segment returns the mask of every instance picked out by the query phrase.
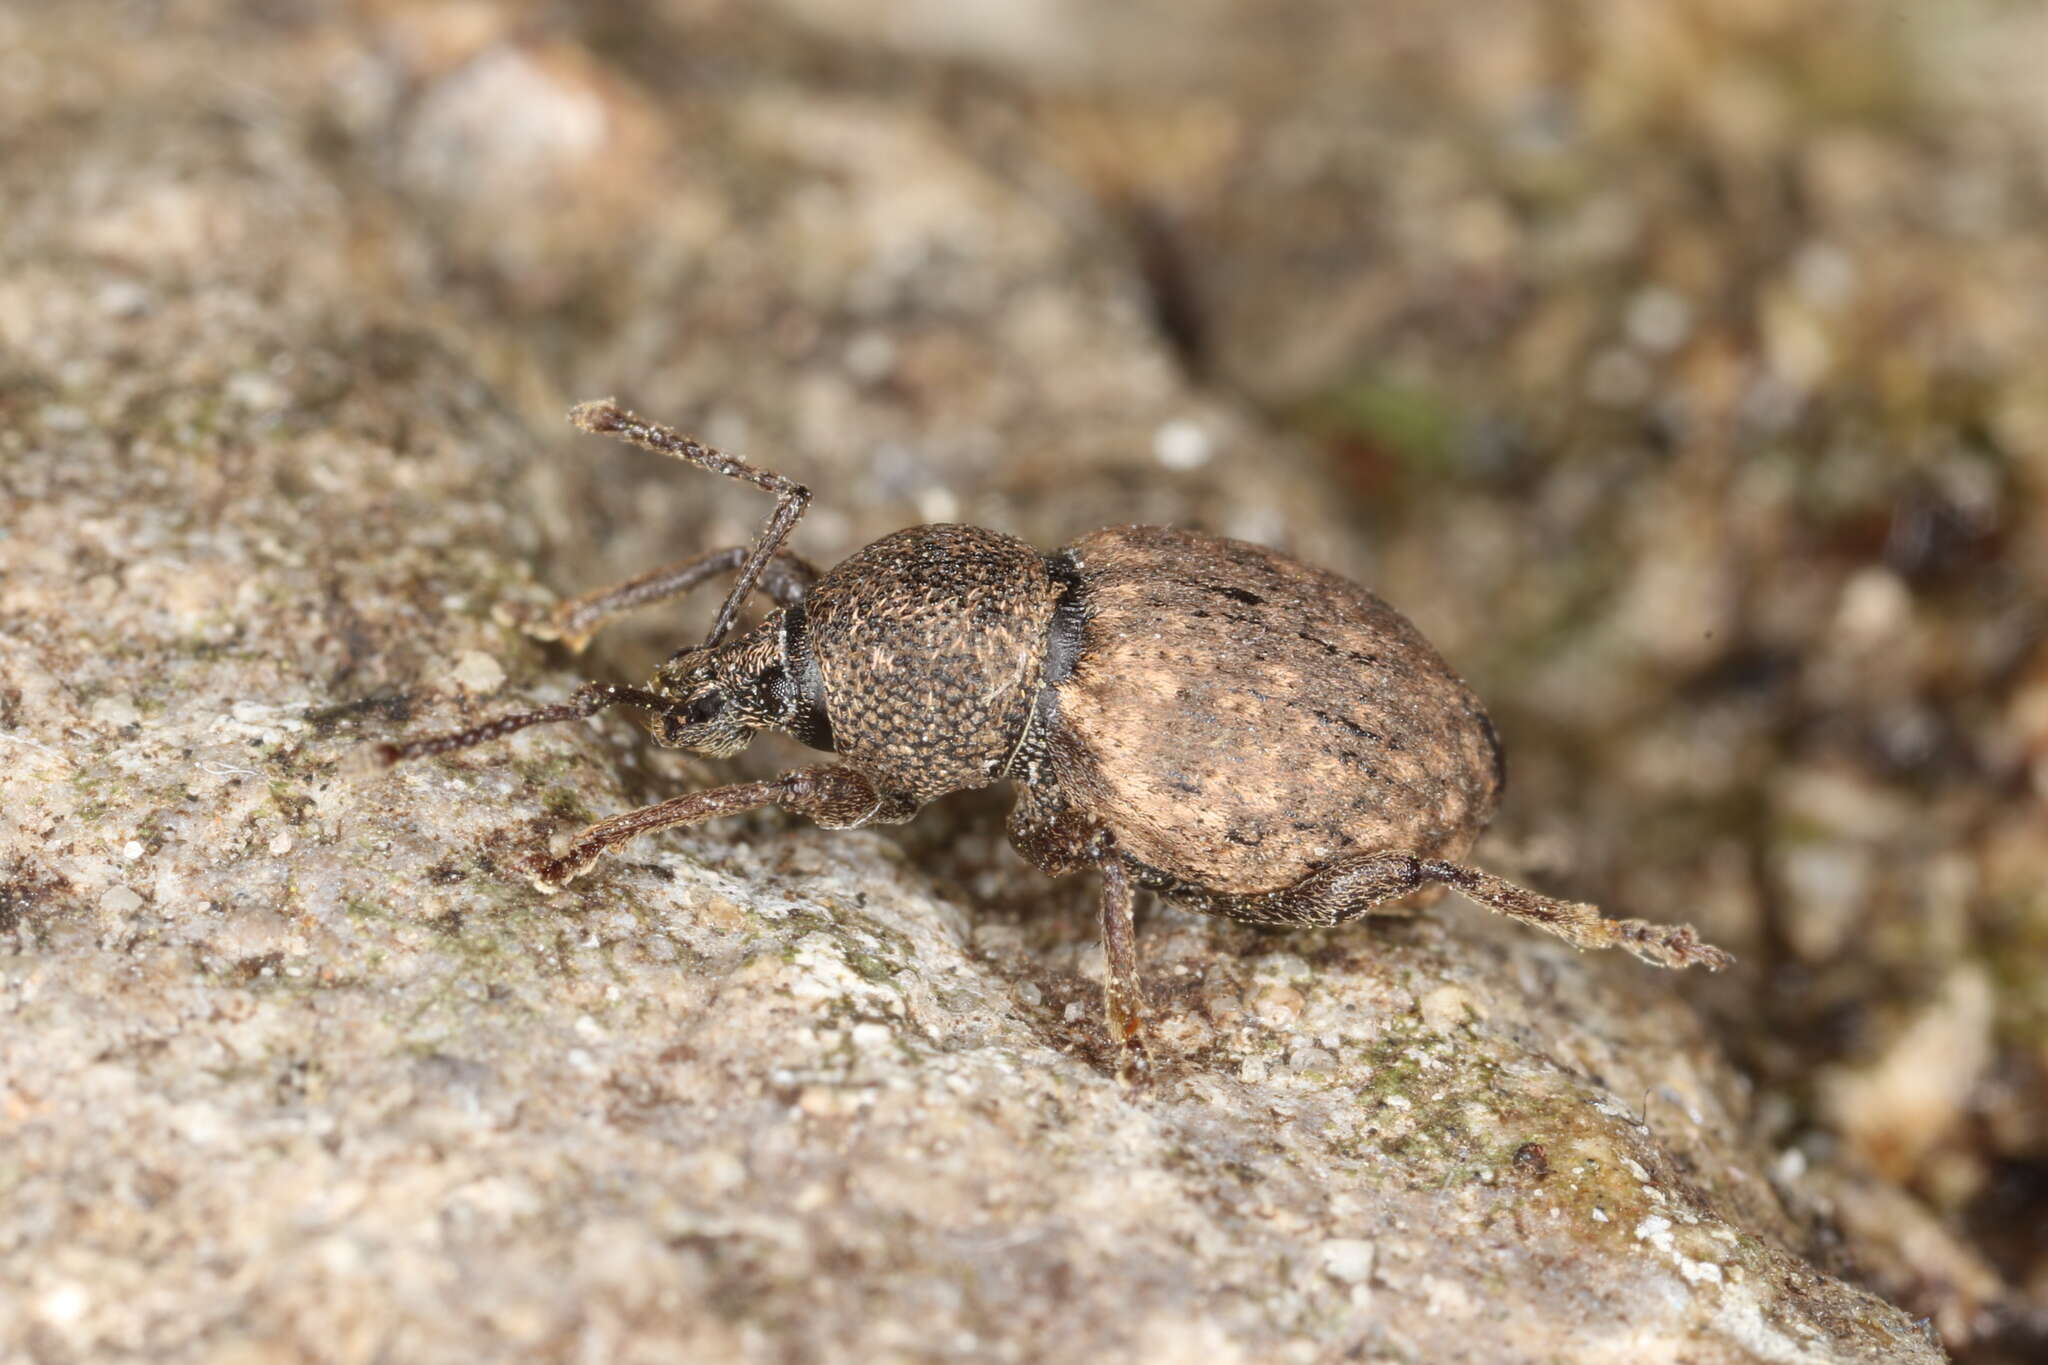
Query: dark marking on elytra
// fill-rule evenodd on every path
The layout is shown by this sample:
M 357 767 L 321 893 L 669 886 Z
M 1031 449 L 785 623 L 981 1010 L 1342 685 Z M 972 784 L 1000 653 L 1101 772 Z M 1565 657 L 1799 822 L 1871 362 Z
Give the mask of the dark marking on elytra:
M 1354 736 L 1376 743 L 1381 742 L 1381 736 L 1377 733 L 1359 725 L 1347 718 L 1319 709 L 1312 709 L 1310 714 L 1323 723 L 1340 728 Z
M 1225 584 L 1204 583 L 1199 585 L 1203 591 L 1222 596 L 1247 606 L 1258 606 L 1266 602 L 1264 598 L 1243 588 Z

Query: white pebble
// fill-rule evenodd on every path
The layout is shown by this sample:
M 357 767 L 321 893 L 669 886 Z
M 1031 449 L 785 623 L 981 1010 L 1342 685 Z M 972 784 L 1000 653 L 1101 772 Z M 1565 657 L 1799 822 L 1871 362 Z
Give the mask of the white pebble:
M 1322 1264 L 1326 1274 L 1343 1283 L 1356 1284 L 1365 1282 L 1372 1274 L 1376 1256 L 1376 1245 L 1370 1241 L 1359 1239 L 1338 1238 L 1324 1241 L 1321 1247 Z
M 1187 471 L 1202 467 L 1213 457 L 1213 444 L 1208 435 L 1198 423 L 1184 418 L 1163 423 L 1154 434 L 1153 454 L 1161 465 L 1170 470 Z
M 89 1295 L 85 1287 L 73 1281 L 64 1281 L 42 1295 L 38 1304 L 40 1315 L 45 1321 L 60 1327 L 67 1327 L 76 1323 L 84 1316 L 90 1305 Z
M 470 694 L 487 694 L 495 691 L 504 684 L 506 675 L 499 664 L 492 656 L 481 651 L 467 650 L 457 656 L 454 667 L 450 671 L 451 681 Z

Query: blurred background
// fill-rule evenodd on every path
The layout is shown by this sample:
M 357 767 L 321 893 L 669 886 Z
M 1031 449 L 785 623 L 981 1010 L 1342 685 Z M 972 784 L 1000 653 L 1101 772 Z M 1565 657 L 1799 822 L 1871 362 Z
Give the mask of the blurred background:
M 0 221 L 0 235 L 64 241 L 99 274 L 80 308 L 101 326 L 142 327 L 177 274 L 237 277 L 266 307 L 206 321 L 245 337 L 228 393 L 283 424 L 368 423 L 402 441 L 407 414 L 350 406 L 349 356 L 409 374 L 457 356 L 533 434 L 534 457 L 504 494 L 535 511 L 534 583 L 565 595 L 753 530 L 763 509 L 744 494 L 563 432 L 566 403 L 609 393 L 815 487 L 798 548 L 822 562 L 915 520 L 976 520 L 1052 545 L 1118 519 L 1173 520 L 1283 546 L 1354 575 L 1409 613 L 1488 700 L 1512 757 L 1494 864 L 1633 916 L 1691 921 L 1743 961 L 1717 980 L 1678 979 L 1755 1083 L 1757 1124 L 1822 1201 L 1831 1267 L 1932 1318 L 1952 1350 L 1973 1363 L 2048 1356 L 2048 80 L 2048 8 L 2035 3 L 1712 0 L 1137 0 L 615 0 L 581 3 L 157 3 L 0 6 L 0 189 L 64 169 L 78 187 L 63 224 Z M 995 855 L 996 805 L 967 803 L 959 824 L 912 827 L 909 845 L 991 901 L 1045 894 Z M 673 617 L 637 624 L 593 651 L 598 676 L 636 676 L 679 641 Z M 354 298 L 331 351 L 270 345 L 307 292 Z M 84 375 L 147 412 L 192 385 L 171 357 L 149 371 Z M 10 311 L 0 278 L 0 363 L 29 374 L 52 319 Z M 202 113 L 159 134 L 165 107 Z

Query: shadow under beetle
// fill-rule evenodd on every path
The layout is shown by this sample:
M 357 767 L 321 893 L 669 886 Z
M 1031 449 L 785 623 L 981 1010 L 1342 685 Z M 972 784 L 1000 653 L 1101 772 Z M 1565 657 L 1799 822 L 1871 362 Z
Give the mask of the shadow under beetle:
M 907 821 L 932 798 L 1009 778 L 1019 789 L 1007 831 L 1022 856 L 1053 877 L 1092 867 L 1100 874 L 1108 1033 L 1119 1044 L 1141 1041 L 1143 1001 L 1133 930 L 1133 888 L 1147 888 L 1196 910 L 1269 925 L 1334 925 L 1440 885 L 1585 948 L 1620 947 L 1655 965 L 1724 967 L 1731 959 L 1687 927 L 1603 918 L 1594 907 L 1545 897 L 1460 862 L 1494 812 L 1505 778 L 1500 743 L 1479 701 L 1404 616 L 1351 582 L 1257 546 L 1170 527 L 1103 528 L 1048 556 L 1004 533 L 963 525 L 917 525 L 869 545 L 822 576 L 782 547 L 810 501 L 808 489 L 600 400 L 573 409 L 572 422 L 770 491 L 777 502 L 754 545 L 699 554 L 565 604 L 527 630 L 579 650 L 605 621 L 728 572 L 737 575 L 706 639 L 663 662 L 645 689 L 586 683 L 567 701 L 444 735 L 380 747 L 385 762 L 437 754 L 621 704 L 645 708 L 657 743 L 711 756 L 735 755 L 759 729 L 778 729 L 842 761 L 681 796 L 599 822 L 575 836 L 563 854 L 531 853 L 524 866 L 537 886 L 552 893 L 637 835 L 775 804 L 832 829 Z M 753 629 L 731 635 L 743 602 L 758 587 L 777 604 Z

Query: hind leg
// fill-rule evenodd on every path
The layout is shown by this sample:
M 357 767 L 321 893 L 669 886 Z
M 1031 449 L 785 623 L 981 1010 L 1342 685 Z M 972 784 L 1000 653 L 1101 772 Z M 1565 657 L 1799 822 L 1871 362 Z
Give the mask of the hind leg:
M 1335 925 L 1363 915 L 1433 884 L 1448 886 L 1492 910 L 1556 935 L 1582 949 L 1620 948 L 1648 962 L 1665 967 L 1703 966 L 1716 971 L 1733 963 L 1730 954 L 1701 941 L 1693 927 L 1604 918 L 1594 906 L 1546 897 L 1494 875 L 1459 863 L 1401 853 L 1384 853 L 1340 859 L 1285 890 L 1254 895 L 1216 894 L 1181 887 L 1161 888 L 1198 909 L 1252 922 L 1307 925 Z

